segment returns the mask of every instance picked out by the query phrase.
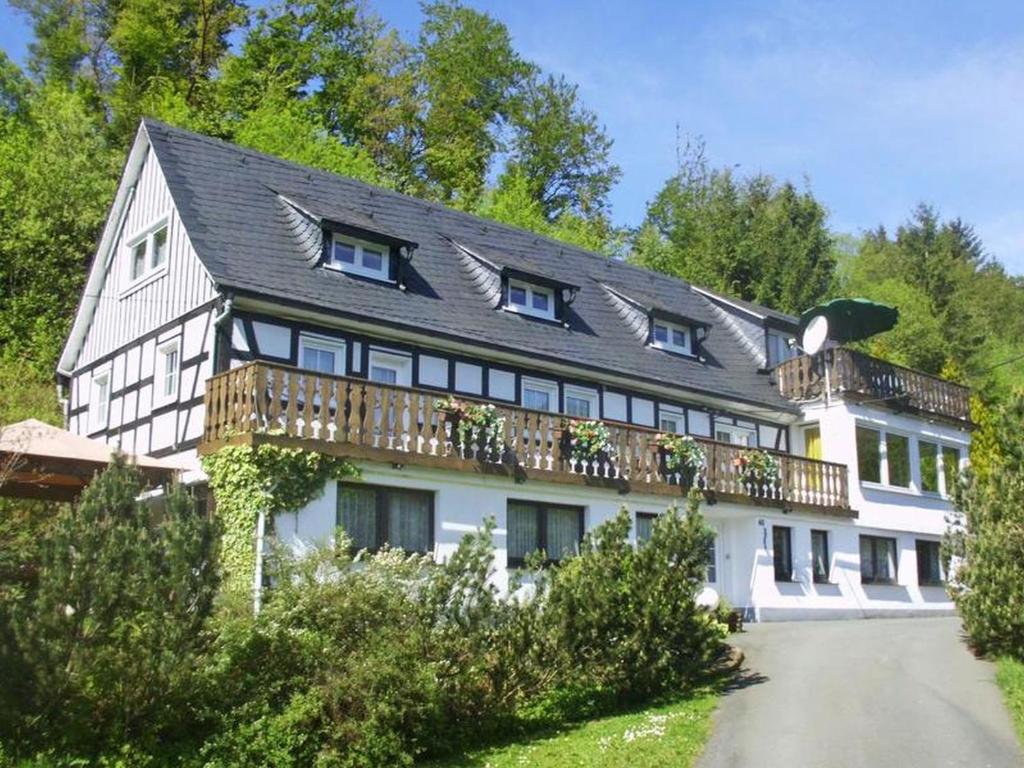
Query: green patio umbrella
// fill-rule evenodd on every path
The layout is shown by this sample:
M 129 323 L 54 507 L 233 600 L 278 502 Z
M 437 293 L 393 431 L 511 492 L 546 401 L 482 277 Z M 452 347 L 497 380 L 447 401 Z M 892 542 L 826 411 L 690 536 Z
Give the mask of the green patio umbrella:
M 818 305 L 802 313 L 800 317 L 800 329 L 801 333 L 815 316 L 824 316 L 828 322 L 828 338 L 841 343 L 864 339 L 891 329 L 895 326 L 899 318 L 899 309 L 862 298 L 839 298 Z

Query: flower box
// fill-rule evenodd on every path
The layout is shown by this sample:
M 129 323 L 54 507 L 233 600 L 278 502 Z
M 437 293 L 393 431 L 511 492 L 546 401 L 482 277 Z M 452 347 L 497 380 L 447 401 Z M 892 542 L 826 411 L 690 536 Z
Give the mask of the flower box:
M 599 476 L 606 476 L 611 465 L 611 457 L 612 449 L 609 430 L 605 424 L 596 420 L 586 420 L 582 421 L 562 421 L 561 449 L 563 460 L 568 462 L 575 473 Z
M 707 461 L 703 450 L 694 438 L 686 435 L 666 434 L 658 434 L 652 444 L 658 455 L 659 473 L 670 482 L 678 481 L 681 486 L 688 489 L 693 487 L 699 475 L 706 467 Z
M 494 405 L 469 403 L 449 397 L 435 401 L 434 406 L 441 414 L 441 425 L 447 425 L 448 436 L 455 448 L 466 458 L 476 458 L 480 460 L 497 463 L 501 461 L 505 453 L 504 437 L 505 417 L 498 414 Z

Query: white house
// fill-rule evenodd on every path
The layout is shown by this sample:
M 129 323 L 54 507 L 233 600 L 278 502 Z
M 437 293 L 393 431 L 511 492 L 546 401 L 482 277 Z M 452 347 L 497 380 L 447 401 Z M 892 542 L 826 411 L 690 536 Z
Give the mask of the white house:
M 954 474 L 966 459 L 970 436 L 966 389 L 837 348 L 812 358 L 792 356 L 797 319 L 513 228 L 146 120 L 138 131 L 60 364 L 69 429 L 147 455 L 195 458 L 227 441 L 279 441 L 349 457 L 362 469 L 362 479 L 329 485 L 320 499 L 273 522 L 278 537 L 296 544 L 329 536 L 340 522 L 362 546 L 388 543 L 445 557 L 464 534 L 494 516 L 499 579 L 527 553 L 542 547 L 554 560 L 575 547 L 583 533 L 627 506 L 642 539 L 655 515 L 683 499 L 688 479 L 669 469 L 655 437 L 661 431 L 695 437 L 705 464 L 693 479 L 718 538 L 709 556 L 708 583 L 758 619 L 920 614 L 950 611 L 937 553 Z M 489 451 L 455 443 L 437 399 L 448 396 L 494 404 L 503 422 Z M 562 435 L 580 420 L 600 420 L 609 431 L 607 450 L 586 465 L 573 461 Z M 772 455 L 780 471 L 752 479 L 743 462 Z

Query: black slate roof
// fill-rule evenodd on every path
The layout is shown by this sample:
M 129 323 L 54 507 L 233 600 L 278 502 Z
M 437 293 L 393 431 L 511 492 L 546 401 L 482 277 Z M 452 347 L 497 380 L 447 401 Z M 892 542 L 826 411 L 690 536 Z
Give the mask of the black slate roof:
M 305 306 L 319 310 L 551 360 L 789 412 L 794 410 L 715 316 L 710 301 L 684 281 L 645 270 L 525 231 L 319 170 L 312 169 L 147 119 L 144 125 L 194 249 L 219 288 Z M 281 215 L 281 197 L 312 207 L 320 216 L 330 211 L 354 212 L 362 225 L 418 244 L 413 260 L 402 268 L 407 291 L 311 265 L 305 246 Z M 545 275 L 582 287 L 566 315 L 567 327 L 492 308 L 462 267 L 457 243 L 486 255 L 504 254 L 504 262 L 537 264 Z M 648 297 L 686 317 L 712 326 L 703 348 L 704 362 L 644 346 L 612 306 L 600 283 Z

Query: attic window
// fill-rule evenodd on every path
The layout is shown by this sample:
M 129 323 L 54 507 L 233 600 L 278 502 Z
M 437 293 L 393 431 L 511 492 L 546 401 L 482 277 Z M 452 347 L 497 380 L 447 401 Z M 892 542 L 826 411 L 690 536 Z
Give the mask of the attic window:
M 156 272 L 165 266 L 168 260 L 168 227 L 166 219 L 130 240 L 128 244 L 128 283 L 132 284 Z
M 356 239 L 333 233 L 327 266 L 345 272 L 382 281 L 395 282 L 392 276 L 390 249 L 386 246 Z
M 651 346 L 658 348 L 688 355 L 692 354 L 691 329 L 685 326 L 660 320 L 653 320 L 652 324 L 651 337 Z
M 517 280 L 509 280 L 506 310 L 550 320 L 555 320 L 555 294 L 552 288 L 531 284 Z

